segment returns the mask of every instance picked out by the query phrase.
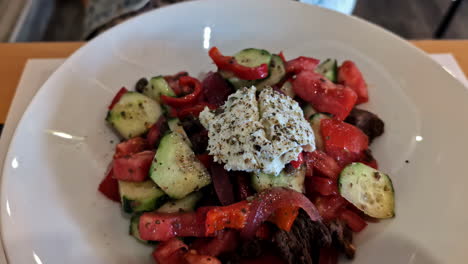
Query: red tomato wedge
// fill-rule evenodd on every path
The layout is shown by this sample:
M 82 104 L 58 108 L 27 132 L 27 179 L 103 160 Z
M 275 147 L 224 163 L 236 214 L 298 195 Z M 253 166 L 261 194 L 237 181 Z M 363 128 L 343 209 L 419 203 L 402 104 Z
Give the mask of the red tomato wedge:
M 116 145 L 116 150 L 114 156 L 114 158 L 118 158 L 138 153 L 148 149 L 149 147 L 148 141 L 145 139 L 140 137 L 136 137 L 120 143 Z
M 344 167 L 350 163 L 362 159 L 364 153 L 368 148 L 368 137 L 358 128 L 350 124 L 334 119 L 323 119 L 320 123 L 320 128 L 324 143 L 325 152 L 336 160 L 340 166 Z
M 104 195 L 111 200 L 116 202 L 120 202 L 120 196 L 119 191 L 118 182 L 114 177 L 113 179 L 113 174 L 112 165 L 108 166 L 110 167 L 107 173 L 105 178 L 103 179 L 99 185 L 98 190 Z
M 200 254 L 204 255 L 215 256 L 215 257 L 221 254 L 229 252 L 233 252 L 237 248 L 239 241 L 239 235 L 237 231 L 231 230 L 227 230 L 216 233 L 218 234 L 213 238 L 200 238 L 196 240 L 191 244 L 191 248 L 195 250 Z
M 155 152 L 151 151 L 143 151 L 143 152 L 114 159 L 113 164 L 113 177 L 118 180 L 138 182 L 145 181 L 148 176 L 150 167 L 155 154 Z
M 335 160 L 324 152 L 319 150 L 312 152 L 305 152 L 305 160 L 307 167 L 307 176 L 311 176 L 314 174 L 309 172 L 313 169 L 317 170 L 320 174 L 333 180 L 337 180 L 339 175 L 342 169 Z
M 358 68 L 354 62 L 348 60 L 344 62 L 339 68 L 338 73 L 338 82 L 344 85 L 349 87 L 355 91 L 358 97 L 356 104 L 359 104 L 367 102 L 369 98 L 368 93 L 368 88 L 363 76 L 361 72 Z
M 367 223 L 357 214 L 350 210 L 345 210 L 340 214 L 339 218 L 345 221 L 352 231 L 357 232 L 359 232 L 363 230 L 367 225 Z
M 308 177 L 305 182 L 306 187 L 306 191 L 307 193 L 311 193 L 315 192 L 320 194 L 324 196 L 334 195 L 338 195 L 339 194 L 337 182 L 333 180 L 326 178 L 314 176 L 312 177 Z
M 297 77 L 292 80 L 293 90 L 300 98 L 309 103 L 318 111 L 332 114 L 339 120 L 344 120 L 349 114 L 356 102 L 357 98 L 355 91 L 348 87 L 335 84 L 325 78 L 321 75 L 312 71 L 302 71 L 295 76 Z
M 287 62 L 286 65 L 286 71 L 289 73 L 297 74 L 303 71 L 314 71 L 320 62 L 320 60 L 314 58 L 302 56 L 301 56 Z
M 162 115 L 158 120 L 149 130 L 146 136 L 147 141 L 150 147 L 152 148 L 156 148 L 159 142 L 159 141 L 164 133 L 168 128 L 166 118 Z
M 334 195 L 336 196 L 317 197 L 314 203 L 317 209 L 324 220 L 331 220 L 336 219 L 339 215 L 342 209 L 346 206 L 348 202 L 342 197 L 339 195 Z

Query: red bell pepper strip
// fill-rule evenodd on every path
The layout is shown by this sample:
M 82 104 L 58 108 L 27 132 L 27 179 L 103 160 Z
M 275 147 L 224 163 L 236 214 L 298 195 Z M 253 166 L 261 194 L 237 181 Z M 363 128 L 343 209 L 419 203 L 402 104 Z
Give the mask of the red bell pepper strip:
M 246 225 L 247 218 L 249 211 L 249 204 L 247 200 L 227 206 L 221 207 L 216 207 L 207 212 L 206 218 L 206 222 L 205 226 L 206 230 L 206 235 L 208 236 L 213 234 L 217 231 L 222 230 L 226 228 L 241 229 Z
M 202 90 L 202 86 L 200 82 L 196 79 L 192 77 L 188 76 L 183 76 L 179 78 L 179 85 L 182 86 L 191 86 L 193 89 L 192 93 L 191 93 L 179 98 L 167 96 L 165 95 L 161 95 L 161 98 L 162 102 L 170 106 L 175 107 L 182 107 L 186 106 L 191 105 L 197 101 L 199 96 L 201 95 Z
M 285 207 L 277 209 L 273 215 L 268 220 L 274 223 L 281 229 L 289 232 L 290 231 L 293 224 L 298 215 L 299 211 L 299 207 L 295 206 L 291 206 L 289 207 Z
M 296 169 L 300 168 L 301 166 L 304 162 L 302 151 L 298 156 L 297 160 L 293 161 L 290 162 L 291 165 Z
M 119 192 L 118 181 L 117 180 L 113 178 L 113 174 L 112 165 L 111 165 L 107 172 L 106 176 L 99 185 L 98 190 L 105 196 L 111 200 L 116 202 L 120 202 L 120 196 Z
M 229 71 L 239 78 L 245 80 L 253 80 L 262 79 L 267 77 L 269 73 L 268 66 L 267 64 L 262 64 L 256 67 L 250 67 L 244 66 L 236 62 L 232 56 L 223 56 L 220 52 L 217 47 L 212 47 L 209 51 L 209 55 L 219 69 Z
M 207 103 L 199 103 L 199 104 L 192 106 L 188 106 L 190 107 L 183 108 L 177 111 L 177 115 L 179 118 L 183 118 L 187 116 L 192 115 L 196 117 L 198 117 L 200 113 L 201 112 L 207 107 L 210 109 L 214 109 L 218 108 L 214 105 Z
M 117 93 L 114 97 L 111 103 L 108 107 L 109 110 L 111 110 L 114 106 L 120 99 L 124 94 L 128 92 L 128 90 L 124 87 L 122 87 Z

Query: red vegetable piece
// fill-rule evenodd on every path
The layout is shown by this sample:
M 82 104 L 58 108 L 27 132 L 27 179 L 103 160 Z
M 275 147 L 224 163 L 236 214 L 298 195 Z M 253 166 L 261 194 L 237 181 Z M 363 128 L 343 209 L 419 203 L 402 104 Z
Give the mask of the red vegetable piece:
M 335 195 L 339 194 L 338 189 L 337 182 L 333 180 L 326 178 L 314 176 L 306 179 L 305 183 L 306 187 L 306 191 L 307 193 L 311 193 L 315 192 L 320 194 L 324 196 Z
M 363 230 L 367 225 L 367 224 L 359 215 L 348 209 L 346 210 L 345 210 L 341 213 L 339 218 L 345 221 L 352 231 L 357 232 L 359 232 Z
M 193 89 L 191 93 L 179 98 L 162 95 L 160 97 L 163 103 L 173 107 L 184 107 L 192 105 L 197 102 L 197 101 L 200 96 L 202 91 L 202 87 L 200 82 L 196 79 L 192 77 L 188 76 L 183 76 L 179 78 L 179 85 L 182 86 L 189 86 Z
M 166 131 L 168 128 L 166 121 L 166 118 L 162 115 L 158 120 L 149 130 L 146 136 L 147 141 L 150 147 L 152 148 L 156 148 L 162 136 Z
M 299 207 L 295 206 L 287 206 L 289 207 L 285 207 L 279 208 L 277 209 L 272 216 L 270 216 L 269 220 L 274 223 L 281 229 L 289 232 L 291 229 L 293 224 L 299 213 Z
M 174 92 L 177 96 L 179 96 L 183 94 L 182 88 L 179 84 L 179 79 L 184 76 L 188 76 L 188 74 L 185 70 L 174 75 L 170 75 L 164 76 L 164 78 L 168 84 L 169 86 Z
M 233 172 L 232 174 L 234 175 L 233 178 L 236 179 L 236 185 L 237 191 L 235 192 L 237 200 L 240 201 L 247 199 L 248 197 L 253 195 L 254 193 L 250 185 L 251 181 L 250 179 L 251 177 L 248 173 L 240 172 Z
M 206 234 L 209 235 L 213 234 L 217 231 L 222 230 L 226 228 L 241 229 L 245 226 L 249 212 L 249 205 L 247 201 L 243 201 L 227 206 L 219 207 L 215 207 L 208 211 L 206 218 Z
M 151 151 L 143 151 L 143 152 L 114 159 L 113 164 L 113 177 L 118 180 L 138 182 L 145 181 L 148 176 L 150 167 L 155 154 L 155 152 Z
M 143 151 L 149 149 L 149 145 L 147 140 L 143 138 L 139 137 L 136 137 L 120 143 L 116 145 L 116 151 L 114 155 L 114 158 L 120 158 L 126 156 L 135 154 Z
M 262 79 L 267 77 L 269 73 L 268 66 L 267 64 L 263 64 L 257 67 L 247 67 L 240 64 L 236 62 L 234 58 L 230 56 L 223 56 L 220 52 L 217 47 L 212 47 L 209 51 L 209 55 L 219 69 L 229 71 L 231 72 L 239 78 L 245 80 L 253 80 Z
M 259 228 L 258 228 L 256 232 L 255 237 L 260 239 L 263 240 L 267 240 L 271 238 L 271 230 L 268 224 L 266 223 L 262 223 Z
M 120 196 L 119 192 L 118 181 L 117 180 L 113 178 L 113 173 L 112 164 L 111 164 L 106 175 L 106 176 L 99 185 L 98 190 L 104 195 L 111 200 L 116 202 L 120 202 Z
M 191 244 L 191 248 L 195 250 L 202 255 L 217 256 L 221 254 L 235 251 L 238 245 L 239 241 L 239 235 L 237 231 L 231 230 L 225 230 L 217 233 L 214 238 L 200 238 L 196 240 Z
M 368 88 L 363 76 L 361 72 L 353 61 L 344 61 L 342 65 L 339 67 L 338 74 L 338 82 L 344 85 L 349 87 L 355 91 L 358 97 L 356 104 L 359 104 L 367 102 L 369 98 L 368 93 Z
M 286 63 L 286 72 L 290 73 L 297 74 L 303 71 L 314 71 L 320 62 L 320 60 L 314 58 L 302 56 L 298 57 L 298 58 L 291 60 Z
M 145 240 L 160 241 L 165 241 L 175 237 L 205 237 L 206 231 L 205 232 L 206 209 L 200 208 L 196 212 L 184 213 L 165 213 L 151 212 L 145 213 L 140 216 L 139 229 L 141 238 Z
M 317 197 L 314 203 L 316 205 L 317 209 L 324 220 L 331 220 L 336 219 L 343 208 L 347 205 L 347 201 L 342 197 L 338 195 L 334 196 L 320 197 Z
M 333 248 L 321 248 L 320 251 L 319 260 L 319 264 L 337 264 L 338 262 L 338 257 L 339 253 Z
M 197 117 L 199 116 L 200 112 L 201 112 L 207 107 L 211 109 L 215 109 L 218 108 L 214 105 L 207 103 L 198 103 L 197 105 L 191 106 L 186 107 L 181 109 L 177 111 L 177 115 L 179 118 L 183 118 L 190 115 Z
M 204 154 L 198 154 L 197 157 L 200 162 L 206 167 L 204 168 L 210 169 L 211 165 L 213 162 L 213 157 L 206 153 Z
M 325 153 L 319 150 L 312 152 L 305 152 L 305 161 L 308 169 L 306 175 L 308 176 L 312 176 L 312 169 L 316 169 L 320 174 L 333 180 L 337 180 L 340 173 L 342 169 L 334 159 Z
M 229 95 L 233 92 L 231 88 L 220 74 L 216 72 L 210 72 L 205 78 L 202 82 L 203 92 L 206 103 L 213 105 L 216 108 L 223 105 Z
M 298 156 L 297 160 L 293 161 L 290 162 L 292 166 L 296 169 L 300 168 L 304 161 L 303 157 L 303 153 L 301 152 Z
M 170 240 L 160 243 L 153 252 L 152 255 L 157 264 L 186 264 L 185 256 L 189 247 L 180 240 L 176 238 L 169 239 Z
M 295 93 L 303 100 L 311 104 L 318 111 L 332 114 L 339 120 L 343 120 L 347 117 L 357 101 L 357 95 L 351 88 L 333 83 L 321 75 L 312 71 L 300 71 L 291 82 Z
M 240 264 L 286 264 L 287 262 L 280 258 L 281 257 L 270 255 L 265 255 L 267 256 L 262 256 L 258 258 L 250 259 L 244 259 L 240 261 Z
M 194 250 L 190 250 L 185 256 L 185 259 L 188 264 L 223 264 L 218 259 L 212 256 L 207 255 L 203 255 L 197 254 L 199 253 Z
M 296 206 L 302 208 L 309 216 L 314 221 L 321 220 L 320 214 L 310 200 L 301 193 L 285 188 L 272 188 L 261 192 L 252 200 L 246 224 L 241 232 L 241 236 L 245 238 L 251 238 L 255 236 L 255 233 L 261 224 L 267 220 L 276 209 L 292 206 Z
M 223 165 L 216 163 L 212 163 L 210 170 L 213 183 L 215 191 L 222 205 L 229 205 L 234 203 L 235 199 L 233 191 L 233 186 L 230 179 L 228 172 L 224 169 Z
M 285 63 L 286 65 L 287 62 L 284 55 L 283 51 L 282 51 L 277 55 L 282 59 L 283 63 Z
M 120 99 L 124 94 L 128 92 L 128 90 L 124 87 L 122 87 L 117 93 L 114 97 L 111 103 L 108 107 L 109 110 L 111 110 L 114 106 Z
M 368 137 L 358 128 L 350 124 L 342 122 L 338 120 L 330 119 L 323 119 L 320 123 L 320 128 L 322 136 L 324 140 L 324 146 L 325 152 L 336 160 L 340 166 L 344 167 L 345 166 L 352 162 L 361 160 L 365 153 L 364 153 L 368 148 Z

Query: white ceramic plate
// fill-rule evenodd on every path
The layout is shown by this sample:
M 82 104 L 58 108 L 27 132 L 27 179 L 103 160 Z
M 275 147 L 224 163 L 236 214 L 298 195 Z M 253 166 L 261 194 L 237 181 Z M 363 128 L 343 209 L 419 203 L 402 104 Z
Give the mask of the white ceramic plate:
M 391 173 L 396 189 L 397 215 L 395 219 L 371 225 L 355 239 L 358 249 L 355 263 L 417 263 L 422 264 L 445 263 L 465 263 L 468 258 L 468 211 L 464 206 L 468 200 L 466 162 L 468 126 L 468 93 L 463 86 L 427 56 L 403 40 L 377 27 L 358 19 L 311 6 L 282 0 L 268 1 L 233 0 L 227 1 L 208 0 L 177 5 L 154 11 L 123 24 L 98 37 L 74 54 L 43 86 L 25 113 L 17 129 L 5 162 L 1 195 L 1 225 L 7 256 L 11 263 L 123 263 L 152 263 L 149 256 L 151 248 L 143 246 L 127 235 L 128 221 L 121 214 L 118 206 L 102 197 L 96 190 L 111 158 L 116 138 L 104 122 L 106 107 L 116 91 L 123 86 L 131 87 L 141 77 L 187 70 L 194 75 L 214 69 L 207 54 L 207 48 L 216 45 L 227 55 L 246 47 L 261 47 L 276 52 L 283 50 L 289 59 L 303 54 L 322 58 L 331 57 L 356 60 L 368 81 L 371 101 L 365 107 L 380 115 L 386 123 L 386 133 L 371 146 L 383 170 Z

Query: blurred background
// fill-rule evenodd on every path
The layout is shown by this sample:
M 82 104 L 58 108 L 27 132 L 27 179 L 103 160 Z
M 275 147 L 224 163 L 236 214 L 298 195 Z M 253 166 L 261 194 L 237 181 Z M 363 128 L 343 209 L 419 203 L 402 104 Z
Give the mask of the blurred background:
M 110 27 L 128 18 L 155 8 L 183 0 L 25 0 L 0 0 L 0 42 L 60 41 L 75 41 L 89 39 Z M 310 4 L 314 4 L 333 9 L 343 13 L 354 15 L 379 25 L 407 39 L 417 39 L 448 38 L 453 39 L 468 38 L 468 28 L 466 24 L 468 17 L 468 4 L 463 4 L 464 0 L 300 0 Z

